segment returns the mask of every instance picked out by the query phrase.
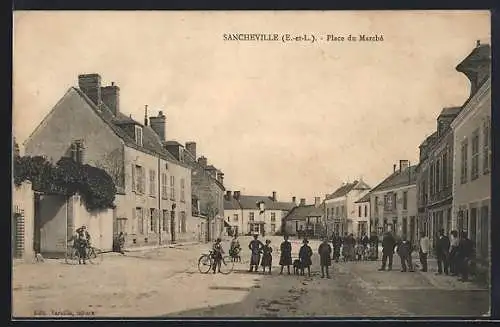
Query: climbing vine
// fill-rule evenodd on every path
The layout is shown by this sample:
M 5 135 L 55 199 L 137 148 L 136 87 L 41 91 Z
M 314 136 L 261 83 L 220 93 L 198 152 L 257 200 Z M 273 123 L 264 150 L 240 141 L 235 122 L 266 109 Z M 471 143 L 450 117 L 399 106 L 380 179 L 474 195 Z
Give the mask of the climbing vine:
M 19 185 L 24 181 L 29 180 L 32 184 L 33 190 L 45 193 L 71 196 L 77 193 L 81 195 L 87 209 L 90 211 L 109 208 L 114 208 L 114 202 L 116 191 L 116 187 L 113 180 L 109 174 L 102 169 L 85 164 L 80 164 L 69 158 L 63 157 L 54 166 L 42 156 L 24 156 L 14 155 L 14 181 L 15 185 Z

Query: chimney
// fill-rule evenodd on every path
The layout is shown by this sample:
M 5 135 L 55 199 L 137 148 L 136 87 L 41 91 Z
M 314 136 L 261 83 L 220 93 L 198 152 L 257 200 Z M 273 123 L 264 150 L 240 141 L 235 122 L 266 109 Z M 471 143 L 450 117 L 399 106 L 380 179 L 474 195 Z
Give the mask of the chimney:
M 476 40 L 476 47 L 479 47 L 481 44 L 480 40 Z
M 315 197 L 315 207 L 319 208 L 318 207 L 320 206 L 321 202 L 320 197 Z
M 224 176 L 225 175 L 221 172 L 219 172 L 218 175 L 218 181 L 222 184 L 223 184 Z
M 197 156 L 196 151 L 196 143 L 194 142 L 186 142 L 185 145 L 186 150 L 190 152 L 193 156 L 196 161 Z
M 198 157 L 198 164 L 205 168 L 207 165 L 207 158 L 203 156 L 202 155 L 199 159 Z
M 92 101 L 95 105 L 99 106 L 102 102 L 101 89 L 101 76 L 95 73 L 93 74 L 82 74 L 78 76 L 78 81 L 80 90 L 88 96 Z
M 277 198 L 276 191 L 273 191 L 272 194 L 272 201 L 275 202 L 277 201 Z
M 113 83 L 112 81 L 111 86 L 102 87 L 101 90 L 101 95 L 102 101 L 110 110 L 115 116 L 119 113 L 119 96 L 120 88 Z
M 160 138 L 162 142 L 166 140 L 166 127 L 165 129 L 166 123 L 166 118 L 162 111 L 159 111 L 158 116 L 156 117 L 151 117 L 149 118 L 150 126 Z
M 240 191 L 234 191 L 234 199 L 239 200 L 240 196 Z
M 406 170 L 409 166 L 409 161 L 407 160 L 400 160 L 400 172 L 402 172 Z
M 147 113 L 148 105 L 145 105 L 144 122 L 144 126 L 147 126 L 148 124 L 148 117 Z
M 306 204 L 306 199 L 305 198 L 301 198 L 300 201 L 299 206 L 305 206 Z
M 296 204 L 296 198 L 294 195 L 292 198 L 292 202 L 295 206 Z
M 396 169 L 397 165 L 395 163 L 393 166 L 393 173 L 397 172 L 396 171 Z

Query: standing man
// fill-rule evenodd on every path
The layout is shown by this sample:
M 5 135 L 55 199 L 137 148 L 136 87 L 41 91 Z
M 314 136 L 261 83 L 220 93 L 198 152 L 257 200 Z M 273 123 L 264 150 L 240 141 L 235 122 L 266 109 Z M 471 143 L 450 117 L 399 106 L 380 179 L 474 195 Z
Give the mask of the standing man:
M 448 275 L 449 261 L 449 255 L 450 241 L 448 237 L 444 233 L 444 229 L 439 230 L 439 236 L 436 245 L 436 252 L 438 267 L 438 274 L 442 274 L 444 269 L 445 275 Z
M 279 265 L 281 266 L 280 275 L 283 274 L 283 270 L 284 266 L 287 266 L 288 275 L 290 275 L 290 265 L 292 265 L 292 248 L 291 243 L 288 241 L 289 237 L 285 233 L 284 237 L 284 241 L 281 243 L 280 248 L 280 253 L 281 251 Z
M 343 243 L 342 239 L 339 234 L 339 232 L 336 232 L 334 236 L 332 237 L 333 253 L 333 258 L 338 264 L 339 260 L 341 251 L 341 249 Z
M 455 276 L 458 274 L 457 261 L 456 256 L 459 243 L 459 239 L 457 230 L 452 230 L 450 234 L 450 239 L 449 260 L 450 271 L 451 275 Z
M 382 243 L 382 255 L 382 267 L 378 270 L 380 271 L 384 271 L 386 267 L 387 259 L 389 260 L 388 269 L 389 271 L 392 270 L 392 267 L 394 251 L 396 245 L 396 241 L 394 237 L 391 232 L 386 232 L 383 238 Z
M 379 239 L 376 232 L 372 232 L 369 240 L 370 248 L 374 250 L 372 250 L 371 260 L 378 260 L 378 251 Z
M 329 267 L 331 264 L 331 257 L 332 249 L 328 242 L 328 241 L 327 237 L 324 237 L 322 242 L 319 246 L 318 251 L 320 258 L 321 274 L 321 278 L 325 278 L 325 269 L 327 278 L 330 278 L 329 271 Z
M 422 265 L 422 267 L 421 271 L 423 272 L 427 272 L 427 259 L 430 246 L 430 241 L 428 237 L 426 236 L 425 232 L 421 232 L 421 236 L 419 246 L 419 258 Z
M 406 235 L 403 235 L 398 245 L 398 247 L 397 251 L 401 261 L 401 272 L 413 271 L 413 267 L 411 255 L 412 249 L 411 243 L 407 240 Z
M 469 268 L 474 257 L 474 246 L 473 242 L 469 239 L 466 231 L 463 231 L 461 235 L 457 252 L 457 262 L 460 268 L 460 272 L 462 276 L 462 278 L 458 280 L 465 282 L 468 281 L 469 275 Z
M 256 272 L 258 271 L 258 267 L 260 262 L 260 255 L 262 251 L 263 243 L 259 240 L 258 239 L 258 234 L 254 234 L 254 238 L 249 244 L 249 248 L 251 251 L 250 269 L 249 272 L 252 272 L 254 267 Z

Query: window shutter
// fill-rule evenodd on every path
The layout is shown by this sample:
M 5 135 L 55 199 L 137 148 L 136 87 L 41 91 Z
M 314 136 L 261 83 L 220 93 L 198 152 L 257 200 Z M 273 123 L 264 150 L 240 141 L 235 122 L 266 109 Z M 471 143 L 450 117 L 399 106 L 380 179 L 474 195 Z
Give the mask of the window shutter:
M 145 171 L 144 167 L 141 167 L 141 179 L 142 193 L 145 193 L 146 187 L 146 182 Z
M 131 227 L 132 225 L 132 231 L 131 229 L 132 234 L 135 234 L 136 232 L 136 218 L 137 220 L 136 213 L 136 208 L 133 208 L 132 211 L 132 222 Z
M 136 167 L 133 163 L 132 165 L 132 178 L 131 176 L 132 182 L 132 191 L 136 191 Z M 135 216 L 135 212 L 134 210 L 134 214 Z

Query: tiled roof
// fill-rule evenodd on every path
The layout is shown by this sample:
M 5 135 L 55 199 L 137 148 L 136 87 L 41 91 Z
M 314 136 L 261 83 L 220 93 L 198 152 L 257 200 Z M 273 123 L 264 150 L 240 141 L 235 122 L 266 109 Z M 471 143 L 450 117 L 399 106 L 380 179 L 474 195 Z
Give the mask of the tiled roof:
M 241 208 L 237 200 L 232 197 L 231 196 L 229 200 L 225 195 L 224 198 L 224 210 L 240 210 Z
M 401 172 L 397 171 L 388 177 L 377 186 L 370 191 L 372 192 L 377 191 L 386 190 L 407 185 L 412 185 L 416 183 L 416 176 L 417 178 L 416 170 L 417 166 L 415 165 L 408 168 Z
M 124 141 L 127 146 L 131 147 L 143 152 L 153 155 L 158 155 L 163 159 L 177 164 L 183 166 L 187 166 L 177 160 L 167 151 L 163 148 L 162 143 L 158 135 L 148 126 L 144 126 L 138 122 L 120 112 L 115 116 L 105 104 L 101 104 L 99 107 L 94 104 L 92 100 L 79 89 L 72 87 L 107 124 L 115 133 L 118 136 Z M 141 146 L 136 143 L 134 139 L 119 126 L 124 123 L 134 123 L 143 126 L 143 145 Z
M 461 63 L 456 66 L 457 70 L 459 71 L 466 66 L 468 66 L 471 62 L 484 61 L 491 61 L 491 48 L 489 44 L 482 44 L 477 47 L 472 50 L 472 51 Z
M 362 180 L 358 181 L 356 180 L 351 183 L 348 183 L 340 187 L 331 194 L 327 195 L 325 199 L 331 199 L 341 197 L 346 195 L 352 190 L 368 190 L 372 188 L 366 183 Z
M 358 199 L 360 200 L 355 201 L 355 203 L 360 203 L 369 202 L 370 200 L 370 193 L 365 194 L 362 198 Z
M 242 209 L 258 209 L 257 202 L 264 202 L 265 209 L 270 210 L 283 210 L 287 211 L 292 209 L 294 205 L 293 203 L 279 202 L 278 201 L 274 202 L 271 197 L 265 196 L 241 195 L 238 200 L 238 201 Z
M 439 116 L 457 116 L 460 112 L 462 109 L 462 107 L 446 107 L 445 109 L 444 107 Z
M 285 221 L 292 220 L 306 220 L 307 217 L 322 217 L 324 214 L 324 210 L 313 205 L 306 205 L 304 206 L 297 206 L 292 209 L 287 215 L 284 219 Z

